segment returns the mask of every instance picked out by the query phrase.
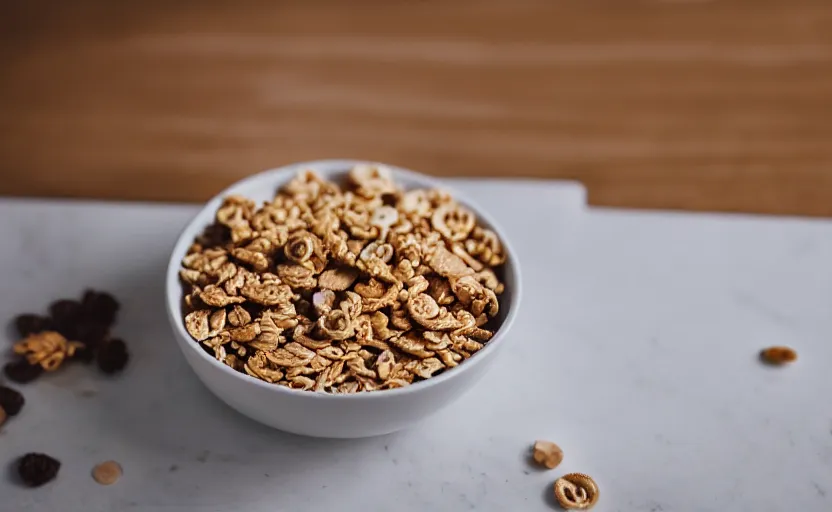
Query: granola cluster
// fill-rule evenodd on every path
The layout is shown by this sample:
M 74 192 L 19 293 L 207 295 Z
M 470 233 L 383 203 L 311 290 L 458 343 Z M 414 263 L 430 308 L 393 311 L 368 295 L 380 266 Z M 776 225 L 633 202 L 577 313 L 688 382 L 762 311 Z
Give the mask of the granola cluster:
M 180 275 L 184 285 L 185 326 L 192 337 L 220 361 L 255 378 L 292 388 L 334 393 L 350 393 L 402 387 L 454 367 L 482 348 L 493 335 L 503 286 L 497 275 L 507 256 L 496 233 L 479 225 L 474 214 L 442 190 L 403 190 L 394 183 L 388 169 L 363 164 L 352 169 L 343 188 L 309 171 L 301 172 L 270 201 L 260 206 L 241 196 L 226 197 L 216 214 L 216 221 L 195 242 L 182 262 Z
M 14 320 L 14 325 L 21 338 L 12 348 L 18 357 L 3 367 L 5 375 L 14 382 L 25 383 L 35 380 L 45 372 L 53 372 L 72 359 L 88 363 L 96 361 L 100 370 L 109 375 L 123 370 L 130 358 L 123 340 L 111 337 L 111 330 L 115 323 L 120 304 L 110 293 L 87 289 L 80 300 L 66 299 L 57 300 L 50 304 L 48 316 L 32 313 L 20 314 Z

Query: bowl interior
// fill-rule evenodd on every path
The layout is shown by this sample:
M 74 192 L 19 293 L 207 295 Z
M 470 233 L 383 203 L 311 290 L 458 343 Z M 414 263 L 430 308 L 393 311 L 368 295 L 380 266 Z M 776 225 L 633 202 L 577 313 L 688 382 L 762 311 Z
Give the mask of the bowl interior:
M 311 395 L 323 395 L 265 383 L 235 371 L 206 353 L 191 337 L 184 327 L 182 298 L 184 290 L 178 276 L 181 262 L 195 238 L 208 226 L 214 222 L 215 213 L 222 203 L 224 198 L 230 195 L 242 195 L 260 204 L 272 200 L 277 190 L 294 177 L 298 171 L 312 169 L 324 178 L 340 183 L 345 180 L 348 172 L 353 166 L 369 162 L 353 160 L 324 160 L 289 165 L 255 174 L 232 185 L 207 202 L 182 232 L 172 252 L 166 275 L 166 301 L 170 318 L 179 337 L 193 342 L 188 345 L 202 356 L 223 370 L 231 372 L 253 383 L 263 384 L 282 392 L 301 393 Z M 505 286 L 504 293 L 500 295 L 500 311 L 494 322 L 495 334 L 485 347 L 456 367 L 436 376 L 403 388 L 350 395 L 332 395 L 340 398 L 401 392 L 442 380 L 474 364 L 498 347 L 516 317 L 521 290 L 521 283 L 516 255 L 506 234 L 484 210 L 463 195 L 431 177 L 408 170 L 380 163 L 392 171 L 395 182 L 407 190 L 417 188 L 441 188 L 449 191 L 457 201 L 472 210 L 476 215 L 480 224 L 494 231 L 502 241 L 508 257 L 500 276 Z

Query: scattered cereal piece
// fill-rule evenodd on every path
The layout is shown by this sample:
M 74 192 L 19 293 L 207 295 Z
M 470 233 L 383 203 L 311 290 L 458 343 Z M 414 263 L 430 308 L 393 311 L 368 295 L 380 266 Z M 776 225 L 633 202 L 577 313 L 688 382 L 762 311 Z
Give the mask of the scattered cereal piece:
M 4 407 L 0 406 L 0 428 L 6 421 L 8 416 L 6 412 L 3 408 Z
M 96 482 L 102 485 L 111 485 L 115 483 L 119 480 L 123 473 L 121 466 L 116 461 L 106 461 L 95 466 L 92 472 L 92 476 Z
M 554 491 L 555 497 L 560 505 L 565 509 L 572 509 L 585 510 L 594 506 L 597 502 L 599 495 L 599 491 L 597 485 L 590 476 L 580 473 L 570 473 L 558 479 L 554 484 Z
M 54 371 L 61 365 L 66 358 L 72 357 L 79 348 L 83 348 L 83 344 L 75 341 L 68 341 L 61 333 L 54 331 L 46 331 L 36 334 L 30 335 L 14 345 L 14 352 L 19 355 L 24 355 L 29 364 L 37 364 L 47 371 Z
M 549 469 L 554 469 L 562 462 L 564 454 L 560 447 L 556 444 L 549 441 L 539 440 L 535 442 L 533 449 L 533 459 L 539 464 Z
M 27 383 L 32 381 L 39 377 L 44 371 L 40 365 L 35 364 L 31 364 L 24 358 L 17 361 L 7 363 L 4 367 L 4 374 L 12 381 L 18 383 Z
M 18 466 L 18 472 L 20 477 L 25 484 L 31 487 L 38 487 L 52 480 L 56 477 L 61 465 L 59 461 L 47 455 L 39 453 L 28 453 L 19 459 Z
M 791 348 L 783 346 L 774 346 L 764 349 L 760 354 L 761 359 L 766 363 L 772 365 L 781 365 L 793 362 L 797 359 L 797 353 Z
M 0 408 L 2 408 L 8 416 L 13 416 L 17 415 L 25 404 L 25 400 L 22 394 L 15 390 L 4 386 L 0 386 Z
M 118 372 L 124 369 L 128 361 L 129 357 L 124 341 L 120 339 L 112 339 L 103 343 L 99 348 L 97 358 L 99 368 L 105 373 L 110 374 Z

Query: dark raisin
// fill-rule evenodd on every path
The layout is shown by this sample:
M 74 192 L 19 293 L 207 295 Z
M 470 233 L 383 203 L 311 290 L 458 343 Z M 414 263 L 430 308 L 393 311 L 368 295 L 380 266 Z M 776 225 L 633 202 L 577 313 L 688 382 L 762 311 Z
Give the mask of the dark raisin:
M 128 361 L 129 357 L 126 346 L 123 340 L 117 339 L 111 339 L 103 343 L 98 347 L 97 360 L 99 368 L 105 373 L 110 374 L 120 371 L 125 367 Z
M 95 323 L 81 323 L 76 326 L 76 336 L 75 340 L 83 343 L 88 347 L 92 349 L 96 348 L 102 342 L 107 338 L 109 329 L 106 325 Z
M 53 321 L 57 324 L 68 324 L 75 323 L 80 319 L 82 309 L 81 305 L 78 301 L 66 299 L 58 300 L 52 303 L 49 308 L 49 311 Z
M 57 324 L 53 326 L 54 330 L 60 334 L 68 340 L 72 341 L 76 341 L 78 333 L 78 328 L 77 324 Z
M 10 416 L 14 416 L 19 413 L 25 403 L 25 400 L 22 394 L 15 390 L 4 386 L 0 386 L 0 407 Z
M 43 372 L 43 368 L 39 365 L 30 365 L 26 359 L 21 359 L 17 361 L 7 363 L 4 367 L 4 372 L 8 379 L 14 382 L 21 383 L 27 383 L 32 381 L 39 377 Z
M 33 314 L 22 314 L 17 316 L 14 321 L 16 329 L 21 337 L 27 337 L 50 329 L 50 322 L 48 318 Z
M 95 349 L 87 345 L 85 345 L 81 348 L 76 349 L 71 359 L 74 360 L 80 361 L 87 364 L 92 362 L 95 358 Z
M 115 321 L 117 312 L 119 308 L 119 303 L 111 294 L 104 292 L 99 292 L 92 290 L 86 290 L 82 299 L 82 305 L 84 321 L 107 326 L 111 326 Z
M 38 487 L 52 480 L 56 477 L 61 465 L 59 461 L 47 455 L 39 453 L 28 453 L 19 459 L 18 466 L 18 472 L 23 482 L 30 487 Z
M 72 300 L 65 299 L 56 301 L 50 305 L 49 311 L 50 311 L 52 323 L 52 328 L 69 340 L 76 340 L 77 336 L 77 326 L 81 318 L 82 307 L 79 302 Z

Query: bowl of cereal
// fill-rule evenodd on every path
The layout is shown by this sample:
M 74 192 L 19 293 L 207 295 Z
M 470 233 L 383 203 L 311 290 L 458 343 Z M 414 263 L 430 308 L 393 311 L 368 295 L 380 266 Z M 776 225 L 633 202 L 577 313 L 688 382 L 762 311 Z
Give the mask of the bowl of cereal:
M 517 313 L 521 290 L 518 262 L 504 234 L 485 211 L 425 175 L 387 165 L 349 160 L 327 160 L 295 164 L 259 173 L 238 182 L 211 199 L 184 229 L 172 252 L 166 275 L 166 303 L 175 339 L 194 372 L 209 389 L 232 408 L 260 422 L 288 432 L 317 437 L 352 438 L 386 434 L 409 426 L 446 406 L 472 387 L 494 362 Z

